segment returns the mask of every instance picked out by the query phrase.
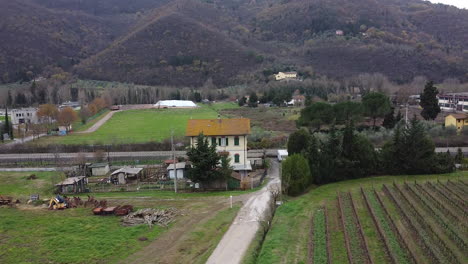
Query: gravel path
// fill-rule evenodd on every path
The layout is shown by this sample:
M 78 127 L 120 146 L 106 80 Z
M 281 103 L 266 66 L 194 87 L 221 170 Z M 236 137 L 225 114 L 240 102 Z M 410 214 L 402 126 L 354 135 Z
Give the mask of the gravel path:
M 255 192 L 240 210 L 234 221 L 208 260 L 206 264 L 236 264 L 241 262 L 251 243 L 254 239 L 257 232 L 261 226 L 261 222 L 265 221 L 269 221 L 268 217 L 271 213 L 271 206 L 274 201 L 273 195 L 270 190 L 275 189 L 280 190 L 279 164 L 275 159 L 270 159 L 270 168 L 268 172 L 269 183 L 259 191 Z
M 89 128 L 86 130 L 78 132 L 75 132 L 75 134 L 83 134 L 95 132 L 98 129 L 110 119 L 114 114 L 115 113 L 122 111 L 120 110 L 116 111 L 111 111 L 109 112 L 102 118 Z

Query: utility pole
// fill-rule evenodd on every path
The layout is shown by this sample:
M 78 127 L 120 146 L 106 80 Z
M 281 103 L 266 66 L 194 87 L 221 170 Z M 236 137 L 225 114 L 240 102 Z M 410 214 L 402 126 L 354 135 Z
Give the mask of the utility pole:
M 174 131 L 172 128 L 171 135 L 171 147 L 173 160 L 174 178 L 174 190 L 176 194 L 177 192 L 177 174 L 176 163 L 175 154 L 174 137 Z
M 408 121 L 408 102 L 406 103 L 405 116 L 405 124 L 407 127 Z

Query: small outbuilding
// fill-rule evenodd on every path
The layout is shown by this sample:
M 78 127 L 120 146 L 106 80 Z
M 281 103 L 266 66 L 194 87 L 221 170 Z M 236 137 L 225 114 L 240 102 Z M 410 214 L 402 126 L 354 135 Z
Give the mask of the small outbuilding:
M 176 169 L 177 173 L 177 179 L 181 179 L 185 178 L 186 175 L 185 174 L 186 162 L 180 162 L 175 164 Z M 167 168 L 168 175 L 170 179 L 174 179 L 175 178 L 174 171 L 174 164 L 169 164 Z
M 103 176 L 110 172 L 110 168 L 108 163 L 94 163 L 89 166 L 89 167 L 91 170 L 92 176 Z
M 55 185 L 57 187 L 57 191 L 60 193 L 64 194 L 69 193 L 78 193 L 85 192 L 87 184 L 87 180 L 86 176 L 78 176 L 76 177 L 72 177 L 68 178 L 61 182 Z
M 111 173 L 110 180 L 111 183 L 116 184 L 125 184 L 130 183 L 137 182 L 141 175 L 142 168 L 123 167 L 123 168 L 117 170 Z

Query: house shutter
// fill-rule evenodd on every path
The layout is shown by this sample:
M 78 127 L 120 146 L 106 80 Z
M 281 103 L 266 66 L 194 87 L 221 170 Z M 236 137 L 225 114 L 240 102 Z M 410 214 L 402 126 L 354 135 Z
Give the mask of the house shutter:
M 235 137 L 234 140 L 234 144 L 235 146 L 239 146 L 239 137 Z
M 211 138 L 211 143 L 212 145 L 216 145 L 216 138 L 214 137 Z
M 220 138 L 218 138 L 218 145 L 221 146 L 222 146 L 222 139 Z
M 228 141 L 228 137 L 226 137 L 225 140 L 225 146 L 228 146 L 229 145 Z
M 235 163 L 239 163 L 240 161 L 240 155 L 239 154 L 235 154 L 234 157 L 235 160 L 234 161 Z

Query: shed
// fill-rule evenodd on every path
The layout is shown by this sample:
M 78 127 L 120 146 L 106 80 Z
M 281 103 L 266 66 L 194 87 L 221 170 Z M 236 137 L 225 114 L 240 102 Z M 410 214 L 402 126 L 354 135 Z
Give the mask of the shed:
M 57 191 L 60 193 L 78 193 L 83 192 L 86 190 L 87 180 L 86 176 L 78 176 L 76 177 L 72 177 L 68 178 L 61 182 L 55 185 L 57 187 Z
M 181 179 L 185 178 L 185 174 L 186 162 L 180 162 L 175 164 L 177 173 L 177 179 Z M 167 166 L 168 175 L 170 179 L 174 179 L 175 178 L 174 171 L 174 164 L 169 164 L 168 168 Z
M 113 172 L 112 173 L 110 177 L 110 181 L 115 184 L 125 184 L 137 181 L 139 179 L 141 171 L 144 169 L 142 168 L 123 167 Z
M 102 176 L 107 174 L 110 170 L 108 163 L 94 163 L 88 167 L 91 169 L 92 175 L 93 176 Z

